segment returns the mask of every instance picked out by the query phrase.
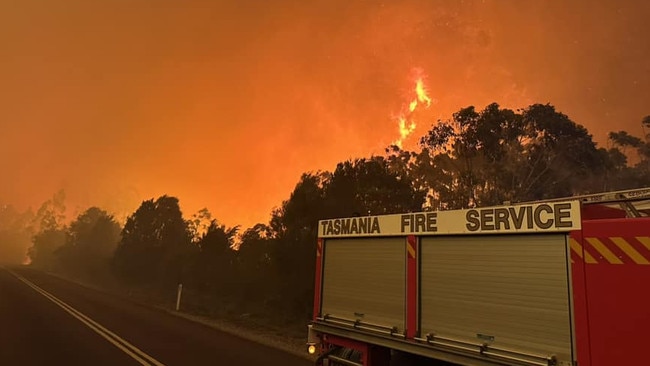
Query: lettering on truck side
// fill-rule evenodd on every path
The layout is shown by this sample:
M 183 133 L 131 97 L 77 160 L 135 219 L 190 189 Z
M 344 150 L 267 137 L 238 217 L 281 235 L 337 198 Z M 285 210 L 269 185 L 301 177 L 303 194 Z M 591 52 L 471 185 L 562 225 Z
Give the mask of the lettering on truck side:
M 401 215 L 401 233 L 410 232 L 408 233 L 431 232 L 437 232 L 437 213 L 433 212 L 428 213 L 421 213 L 407 214 Z M 405 229 L 408 227 L 408 231 Z
M 501 230 L 501 229 L 510 230 L 511 226 L 517 230 L 522 229 L 523 225 L 528 229 L 538 228 L 543 229 L 548 229 L 552 227 L 561 228 L 568 228 L 572 227 L 571 214 L 571 203 L 558 203 L 556 204 L 543 204 L 539 205 L 533 210 L 533 206 L 528 206 L 501 208 L 471 209 L 466 212 L 466 227 L 468 231 L 472 232 L 480 230 L 482 231 Z
M 488 207 L 463 210 L 435 211 L 348 218 L 321 220 L 319 224 L 319 235 L 326 237 L 349 236 L 385 236 L 409 234 L 426 235 L 437 235 L 508 232 L 566 231 L 580 228 L 579 201 L 560 202 L 511 206 Z
M 321 222 L 325 235 L 337 235 L 360 234 L 367 234 L 382 233 L 379 225 L 379 221 L 377 217 L 359 217 L 357 218 L 339 219 L 329 220 Z

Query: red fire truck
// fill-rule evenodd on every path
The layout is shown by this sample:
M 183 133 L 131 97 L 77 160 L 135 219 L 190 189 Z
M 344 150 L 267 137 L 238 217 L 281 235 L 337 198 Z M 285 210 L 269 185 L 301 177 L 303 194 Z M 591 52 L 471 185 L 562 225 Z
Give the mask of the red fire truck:
M 309 325 L 308 350 L 318 355 L 317 365 L 385 366 L 390 365 L 450 365 L 585 366 L 650 365 L 650 314 L 650 188 L 561 199 L 481 208 L 320 220 L 315 279 L 314 317 Z

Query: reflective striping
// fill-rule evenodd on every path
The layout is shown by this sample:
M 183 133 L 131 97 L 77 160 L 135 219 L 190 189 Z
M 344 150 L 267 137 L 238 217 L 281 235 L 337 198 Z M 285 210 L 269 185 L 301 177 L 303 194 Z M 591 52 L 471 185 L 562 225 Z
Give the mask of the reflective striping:
M 650 265 L 650 237 L 587 237 L 583 238 L 584 247 L 580 241 L 573 238 L 569 238 L 569 243 L 571 250 L 577 257 L 573 257 L 579 262 L 577 258 L 584 259 L 584 263 L 589 264 L 618 264 L 641 265 Z
M 585 262 L 588 264 L 597 264 L 598 262 L 596 260 L 589 252 L 585 251 Z
M 317 257 L 320 257 L 322 252 L 322 239 L 318 239 L 320 240 L 317 240 Z
M 571 249 L 581 258 L 583 257 L 582 252 L 582 248 L 580 244 L 574 239 L 573 238 L 569 238 L 569 241 Z
M 407 244 L 407 250 L 410 257 L 411 258 L 415 258 L 416 255 L 414 246 L 409 241 Z
M 582 260 L 583 257 L 583 250 L 582 246 L 578 241 L 573 238 L 569 238 L 570 248 L 571 246 L 572 251 L 576 253 Z M 589 252 L 585 251 L 584 252 L 584 259 L 586 263 L 591 264 L 596 264 L 598 263 Z
M 636 237 L 636 239 L 640 242 L 649 250 L 650 250 L 650 237 Z
M 611 237 L 610 240 L 615 244 L 629 257 L 637 264 L 648 265 L 650 262 L 642 255 L 629 243 L 624 239 L 620 237 Z
M 623 264 L 620 258 L 619 258 L 597 238 L 593 237 L 589 238 L 585 238 L 587 242 L 605 258 L 609 263 L 614 264 Z

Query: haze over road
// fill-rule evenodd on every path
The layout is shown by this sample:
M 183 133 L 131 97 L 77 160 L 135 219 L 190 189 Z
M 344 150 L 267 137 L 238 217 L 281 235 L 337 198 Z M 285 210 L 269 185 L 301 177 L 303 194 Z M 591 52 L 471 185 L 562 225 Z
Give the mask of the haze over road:
M 0 269 L 0 365 L 208 365 L 267 365 L 304 366 L 311 365 L 309 361 L 257 343 L 236 337 L 190 321 L 71 283 L 39 272 L 23 269 Z

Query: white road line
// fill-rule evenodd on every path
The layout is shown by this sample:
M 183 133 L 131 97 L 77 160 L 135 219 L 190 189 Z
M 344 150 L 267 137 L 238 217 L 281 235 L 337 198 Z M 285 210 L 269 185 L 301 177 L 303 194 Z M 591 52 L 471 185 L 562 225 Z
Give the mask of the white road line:
M 21 281 L 50 300 L 90 328 L 111 343 L 138 362 L 142 365 L 147 366 L 155 365 L 156 366 L 164 366 L 164 365 L 130 343 L 104 327 L 87 316 L 72 307 L 18 274 L 10 270 L 5 268 L 9 272 Z

